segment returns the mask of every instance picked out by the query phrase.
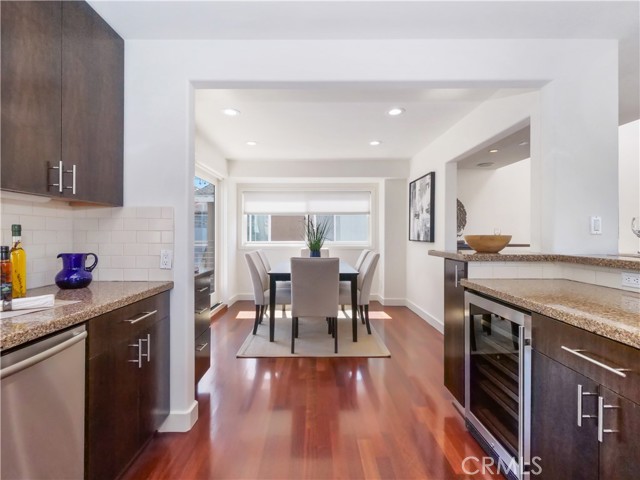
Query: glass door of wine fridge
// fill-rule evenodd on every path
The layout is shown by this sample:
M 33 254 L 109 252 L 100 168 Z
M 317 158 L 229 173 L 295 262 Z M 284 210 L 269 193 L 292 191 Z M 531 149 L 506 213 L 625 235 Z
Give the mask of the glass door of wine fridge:
M 508 477 L 520 479 L 529 478 L 530 401 L 530 334 L 531 316 L 523 312 L 472 293 L 465 292 L 466 405 L 465 414 L 468 428 L 486 450 L 501 464 L 503 473 Z

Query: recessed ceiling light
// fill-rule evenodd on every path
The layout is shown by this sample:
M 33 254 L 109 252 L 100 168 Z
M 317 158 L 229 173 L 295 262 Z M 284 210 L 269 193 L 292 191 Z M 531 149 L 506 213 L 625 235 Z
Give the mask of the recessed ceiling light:
M 369 145 L 373 146 L 377 146 L 381 145 L 382 142 L 378 140 L 374 140 L 369 142 Z
M 394 107 L 387 112 L 388 115 L 393 116 L 397 116 L 402 114 L 406 111 L 404 110 L 406 109 L 398 107 Z
M 489 150 L 489 153 L 497 153 L 498 151 L 498 149 L 493 149 Z
M 232 108 L 226 108 L 222 110 L 222 113 L 228 116 L 236 116 L 240 115 L 241 112 L 239 110 Z
M 495 164 L 492 162 L 483 162 L 476 165 L 479 167 L 489 167 Z
M 246 145 L 251 146 L 256 146 L 257 144 L 257 142 L 255 141 L 248 141 L 247 140 Z
M 528 141 L 524 141 L 520 143 L 519 142 L 519 146 L 525 146 L 529 145 L 529 142 Z

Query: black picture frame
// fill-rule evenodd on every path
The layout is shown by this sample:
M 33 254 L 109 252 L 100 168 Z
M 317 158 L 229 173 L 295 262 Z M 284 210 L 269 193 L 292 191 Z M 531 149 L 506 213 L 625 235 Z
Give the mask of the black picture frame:
M 435 192 L 435 172 L 431 172 L 411 182 L 409 188 L 409 241 L 434 242 Z

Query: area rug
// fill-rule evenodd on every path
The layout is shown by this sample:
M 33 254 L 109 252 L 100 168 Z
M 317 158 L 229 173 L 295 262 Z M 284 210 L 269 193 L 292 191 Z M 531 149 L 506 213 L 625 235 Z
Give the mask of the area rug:
M 349 314 L 340 312 L 338 322 L 338 353 L 334 354 L 334 340 L 327 332 L 327 324 L 323 318 L 301 317 L 299 321 L 299 335 L 295 342 L 295 354 L 290 354 L 291 332 L 291 322 L 290 311 L 276 311 L 274 342 L 269 342 L 269 321 L 266 315 L 255 336 L 251 331 L 237 353 L 237 357 L 244 358 L 271 357 L 390 357 L 390 353 L 373 327 L 371 335 L 367 334 L 366 327 L 358 319 L 358 342 L 352 342 L 352 322 Z

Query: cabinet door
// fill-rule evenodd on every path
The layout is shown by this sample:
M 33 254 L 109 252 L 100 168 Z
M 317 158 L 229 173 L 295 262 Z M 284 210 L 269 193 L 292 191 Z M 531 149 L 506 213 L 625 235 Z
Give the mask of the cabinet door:
M 61 62 L 61 3 L 36 1 L 3 1 L 0 6 L 1 24 L 1 131 L 1 189 L 43 195 L 57 195 L 56 187 L 49 191 L 48 184 L 57 182 L 57 173 L 48 171 L 48 163 L 57 166 L 60 156 L 61 126 L 60 112 Z
M 603 401 L 602 433 L 602 441 L 600 445 L 600 480 L 627 480 L 636 479 L 640 470 L 640 405 L 634 403 L 601 386 L 600 390 Z
M 140 399 L 139 412 L 140 423 L 139 440 L 140 447 L 146 443 L 166 418 L 169 412 L 169 317 L 157 321 L 146 331 L 140 335 L 147 355 L 143 359 L 143 367 L 140 371 L 139 395 Z
M 129 345 L 135 344 L 133 339 L 112 346 L 108 351 L 89 360 L 88 374 L 88 387 L 86 461 L 87 479 L 114 479 L 122 472 L 137 451 L 138 423 L 137 419 L 138 403 L 138 349 Z
M 62 160 L 67 171 L 76 168 L 76 195 L 70 190 L 65 190 L 64 196 L 73 199 L 112 205 L 122 205 L 123 179 L 124 59 L 124 42 L 86 2 L 62 2 Z M 65 186 L 72 186 L 72 173 L 65 174 Z
M 597 405 L 598 384 L 563 365 L 533 350 L 532 355 L 532 389 L 531 454 L 533 465 L 532 470 L 540 469 L 540 473 L 536 478 L 553 480 L 566 479 L 596 480 L 598 476 Z M 578 425 L 578 415 L 581 408 L 582 415 L 590 418 L 581 418 L 581 426 Z M 581 386 L 583 396 L 578 398 L 578 387 Z
M 465 342 L 464 333 L 464 288 L 459 285 L 459 280 L 466 277 L 466 263 L 452 260 L 446 259 L 444 277 L 444 384 L 463 407 L 465 403 L 465 373 L 464 350 Z

